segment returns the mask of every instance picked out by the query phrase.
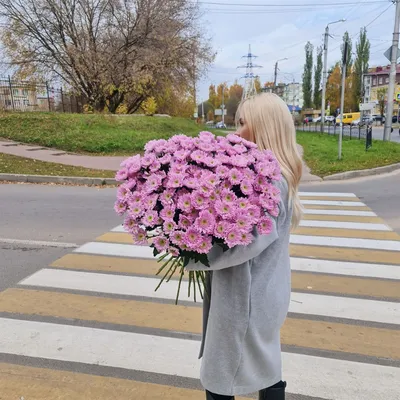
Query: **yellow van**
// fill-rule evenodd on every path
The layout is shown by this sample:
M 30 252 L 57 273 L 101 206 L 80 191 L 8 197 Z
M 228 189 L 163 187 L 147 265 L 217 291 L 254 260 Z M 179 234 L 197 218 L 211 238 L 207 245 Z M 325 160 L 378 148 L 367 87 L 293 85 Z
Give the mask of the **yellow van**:
M 351 125 L 352 122 L 360 119 L 361 115 L 361 113 L 360 112 L 356 112 L 354 113 L 344 113 L 343 116 L 343 124 L 346 125 Z M 338 116 L 336 119 L 336 124 L 339 125 L 340 125 L 341 121 L 340 115 L 338 115 Z

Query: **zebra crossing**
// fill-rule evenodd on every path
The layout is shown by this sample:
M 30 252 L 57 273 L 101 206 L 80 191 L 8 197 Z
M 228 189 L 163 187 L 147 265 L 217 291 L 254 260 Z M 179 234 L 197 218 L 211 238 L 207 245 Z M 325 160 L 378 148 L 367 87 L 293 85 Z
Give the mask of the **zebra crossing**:
M 185 285 L 184 281 L 179 306 L 174 304 L 178 281 L 173 280 L 154 291 L 159 279 L 154 275 L 160 265 L 153 259 L 151 248 L 132 245 L 130 236 L 120 227 L 116 227 L 21 281 L 18 285 L 0 292 L 0 400 L 91 400 L 128 399 L 147 400 L 161 398 L 171 400 L 204 399 L 198 378 L 200 363 L 198 359 L 201 329 L 201 300 L 196 303 L 184 298 Z M 281 332 L 284 379 L 288 381 L 288 400 L 398 400 L 400 396 L 400 237 L 352 193 L 304 192 L 301 197 L 305 210 L 304 220 L 291 236 L 292 294 L 288 318 Z

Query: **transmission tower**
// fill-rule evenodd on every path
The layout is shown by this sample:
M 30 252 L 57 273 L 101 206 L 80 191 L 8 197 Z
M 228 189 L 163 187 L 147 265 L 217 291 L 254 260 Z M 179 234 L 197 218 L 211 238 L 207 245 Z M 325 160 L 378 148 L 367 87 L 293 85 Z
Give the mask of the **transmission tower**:
M 251 44 L 249 46 L 248 54 L 241 58 L 247 58 L 247 65 L 238 66 L 237 68 L 245 68 L 246 72 L 244 76 L 245 82 L 242 99 L 244 99 L 256 95 L 255 80 L 258 76 L 254 75 L 253 68 L 262 68 L 262 66 L 253 64 L 253 59 L 258 58 L 251 53 Z

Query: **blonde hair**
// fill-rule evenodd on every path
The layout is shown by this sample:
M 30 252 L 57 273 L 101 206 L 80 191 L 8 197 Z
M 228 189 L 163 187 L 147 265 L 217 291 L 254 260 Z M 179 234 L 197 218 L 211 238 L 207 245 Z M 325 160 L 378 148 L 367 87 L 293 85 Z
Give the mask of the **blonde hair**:
M 302 173 L 302 161 L 296 143 L 296 132 L 292 117 L 285 102 L 281 98 L 274 94 L 268 93 L 263 93 L 244 100 L 239 106 L 236 116 L 236 120 L 238 124 L 240 117 L 246 123 L 250 133 L 250 140 L 254 141 L 261 150 L 270 149 L 274 154 L 280 164 L 282 175 L 286 179 L 288 186 L 289 204 L 293 204 L 292 228 L 298 227 L 302 214 L 302 208 L 298 194 L 298 190 Z

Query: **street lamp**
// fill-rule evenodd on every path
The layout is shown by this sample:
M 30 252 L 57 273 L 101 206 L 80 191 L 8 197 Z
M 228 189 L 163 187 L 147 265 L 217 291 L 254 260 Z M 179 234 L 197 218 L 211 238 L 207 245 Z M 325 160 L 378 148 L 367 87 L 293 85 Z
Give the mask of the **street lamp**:
M 321 116 L 321 132 L 323 132 L 325 120 L 326 95 L 327 73 L 327 66 L 328 46 L 329 30 L 329 26 L 338 23 L 344 22 L 347 20 L 343 19 L 341 19 L 336 21 L 328 23 L 325 30 L 324 43 L 324 68 L 323 72 L 322 93 Z
M 277 60 L 275 64 L 274 77 L 274 88 L 276 88 L 277 81 L 278 65 L 279 62 L 282 61 L 288 60 L 287 58 L 284 58 Z

